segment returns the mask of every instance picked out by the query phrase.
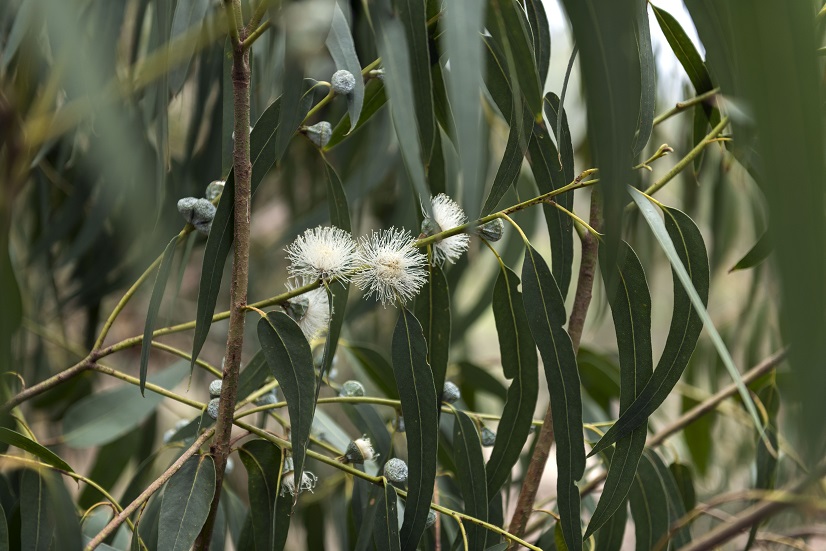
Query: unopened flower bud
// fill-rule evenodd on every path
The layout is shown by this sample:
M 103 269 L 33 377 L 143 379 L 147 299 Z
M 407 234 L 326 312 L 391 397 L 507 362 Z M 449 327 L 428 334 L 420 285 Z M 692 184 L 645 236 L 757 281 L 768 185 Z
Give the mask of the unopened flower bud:
M 207 414 L 213 419 L 217 419 L 219 411 L 219 398 L 214 398 L 209 401 L 207 408 Z
M 220 396 L 222 388 L 222 380 L 218 379 L 211 382 L 209 386 L 209 393 L 211 398 L 215 398 Z
M 501 218 L 496 218 L 478 227 L 477 231 L 480 236 L 490 242 L 495 242 L 501 239 L 504 231 L 504 223 Z
M 318 147 L 324 147 L 329 143 L 332 133 L 332 128 L 330 123 L 326 121 L 323 121 L 308 127 L 304 127 L 303 131 L 308 138 Z
M 377 458 L 378 456 L 373 447 L 369 438 L 364 437 L 353 441 L 351 441 L 347 448 L 344 456 L 345 462 L 356 464 L 360 464 Z
M 225 181 L 221 180 L 215 180 L 208 185 L 205 191 L 205 198 L 211 202 L 222 194 L 225 187 Z
M 336 94 L 343 95 L 347 95 L 351 93 L 355 87 L 356 81 L 354 75 L 346 70 L 342 69 L 337 71 L 332 75 L 331 84 L 332 89 Z
M 421 233 L 425 236 L 431 236 L 441 232 L 443 230 L 436 221 L 429 217 L 425 217 L 421 224 Z
M 349 380 L 344 382 L 340 390 L 339 395 L 343 397 L 360 397 L 365 395 L 365 389 L 363 385 L 358 381 L 353 380 Z
M 427 529 L 431 527 L 435 524 L 437 516 L 436 517 L 436 513 L 433 509 L 429 509 L 425 525 L 425 529 Z
M 255 400 L 255 404 L 259 406 L 267 405 L 271 405 L 277 403 L 278 401 L 276 389 L 272 389 L 271 391 L 261 396 Z
M 404 461 L 398 458 L 390 458 L 384 466 L 384 475 L 390 482 L 397 483 L 404 483 L 408 478 L 408 466 Z
M 309 307 L 309 299 L 304 295 L 299 295 L 288 300 L 283 306 L 285 311 L 292 319 L 298 323 L 304 316 L 306 314 Z
M 461 396 L 461 393 L 459 389 L 453 382 L 447 381 L 444 385 L 442 396 L 442 401 L 443 401 L 449 404 L 452 404 L 459 400 Z
M 209 200 L 201 198 L 187 197 L 178 201 L 177 206 L 179 212 L 187 222 L 191 224 L 201 233 L 207 235 L 211 227 L 212 221 L 216 212 L 216 208 Z
M 496 437 L 496 433 L 484 426 L 481 431 L 481 442 L 483 447 L 490 447 L 494 446 L 495 441 Z

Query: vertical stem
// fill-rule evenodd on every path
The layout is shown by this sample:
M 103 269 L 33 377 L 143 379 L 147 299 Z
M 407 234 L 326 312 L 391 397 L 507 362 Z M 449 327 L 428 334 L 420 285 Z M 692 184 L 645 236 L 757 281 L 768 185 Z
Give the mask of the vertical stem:
M 230 317 L 223 375 L 223 382 L 215 435 L 210 451 L 215 463 L 216 475 L 216 488 L 208 517 L 195 543 L 195 549 L 204 551 L 209 548 L 219 503 L 227 457 L 230 451 L 230 439 L 237 396 L 237 389 L 243 343 L 245 312 L 247 297 L 250 241 L 250 210 L 252 165 L 250 159 L 250 76 L 249 53 L 242 45 L 246 32 L 243 26 L 240 0 L 225 0 L 226 6 L 234 12 L 240 41 L 234 43 L 232 75 L 234 103 L 234 123 L 235 137 L 233 155 L 233 164 L 235 193 L 234 216 L 234 251 L 230 295 Z
M 554 438 L 554 434 L 551 409 L 549 404 L 519 496 L 516 509 L 510 523 L 509 532 L 519 537 L 523 536 L 529 519 Z M 568 330 L 575 352 L 579 347 L 585 320 L 592 296 L 592 291 L 598 251 L 598 239 L 590 232 L 585 232 L 581 240 L 582 254 L 576 292 L 568 326 Z M 598 195 L 595 190 L 591 195 L 590 216 L 590 225 L 599 232 L 601 227 L 602 213 Z M 513 543 L 508 549 L 514 548 Z

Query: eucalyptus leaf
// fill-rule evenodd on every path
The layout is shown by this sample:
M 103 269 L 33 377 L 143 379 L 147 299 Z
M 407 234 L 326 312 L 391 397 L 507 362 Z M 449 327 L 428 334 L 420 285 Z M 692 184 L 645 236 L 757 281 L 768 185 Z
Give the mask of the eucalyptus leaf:
M 336 66 L 337 70 L 348 70 L 355 78 L 355 85 L 353 91 L 347 96 L 350 125 L 349 133 L 354 130 L 359 120 L 365 95 L 364 81 L 361 75 L 361 65 L 356 50 L 348 21 L 339 3 L 335 2 L 330 30 L 326 40 L 326 45 Z
M 191 548 L 207 518 L 216 488 L 216 476 L 214 463 L 211 456 L 192 456 L 167 482 L 160 510 L 160 523 L 158 535 L 159 548 L 175 551 L 186 551 Z
M 438 402 L 432 374 L 427 361 L 427 345 L 419 322 L 411 312 L 402 307 L 393 336 L 392 350 L 393 368 L 406 428 L 409 474 L 408 485 L 409 491 L 404 512 L 404 520 L 400 533 L 401 549 L 408 551 L 415 550 L 424 531 L 433 492 L 437 466 L 438 430 Z
M 22 472 L 20 484 L 20 512 L 21 522 L 20 533 L 22 548 L 33 551 L 49 551 L 52 542 L 55 526 L 55 521 L 52 509 L 50 505 L 47 487 L 44 478 L 36 471 L 27 469 Z
M 177 0 L 172 23 L 170 41 L 181 38 L 186 32 L 191 32 L 202 25 L 206 14 L 210 6 L 210 0 Z M 192 57 L 195 52 L 196 45 L 193 41 L 189 47 L 188 55 L 184 58 L 185 62 L 172 69 L 169 75 L 169 90 L 174 95 L 181 91 L 191 62 Z
M 258 335 L 262 350 L 271 372 L 278 382 L 287 402 L 291 425 L 290 435 L 294 468 L 294 487 L 300 489 L 306 451 L 308 446 L 314 411 L 314 400 L 316 393 L 314 364 L 309 344 L 297 324 L 284 312 L 272 312 L 258 321 Z M 298 491 L 295 496 L 297 501 Z
M 433 373 L 434 385 L 439 395 L 444 386 L 449 357 L 451 330 L 450 290 L 442 268 L 431 263 L 428 267 L 428 279 L 418 295 L 415 305 L 416 318 L 421 322 L 422 328 L 428 347 L 428 354 L 427 359 Z
M 635 158 L 643 151 L 652 133 L 657 96 L 656 91 L 657 74 L 651 40 L 647 7 L 648 1 L 637 1 L 635 5 L 635 36 L 639 59 L 640 79 L 640 101 L 639 116 L 633 152 Z
M 74 472 L 72 468 L 61 458 L 53 452 L 38 443 L 15 431 L 4 427 L 0 427 L 0 442 L 11 445 L 28 452 L 34 455 L 47 464 L 68 472 Z
M 252 534 L 255 551 L 271 551 L 277 536 L 274 534 L 276 501 L 280 492 L 281 473 L 283 466 L 283 459 L 281 450 L 274 443 L 261 439 L 256 439 L 245 443 L 239 450 L 239 457 L 247 472 L 247 484 L 250 506 L 250 515 L 252 523 Z
M 486 490 L 485 473 L 485 467 L 479 435 L 473 421 L 464 413 L 456 410 L 453 434 L 453 454 L 457 469 L 458 480 L 465 507 L 465 513 L 481 521 L 487 521 L 488 505 L 488 495 Z M 467 534 L 468 548 L 472 551 L 484 549 L 486 534 L 484 527 L 474 523 L 465 528 Z
M 165 289 L 171 272 L 172 263 L 179 237 L 175 236 L 166 246 L 158 270 L 152 292 L 145 323 L 143 339 L 141 343 L 140 368 L 140 386 L 141 394 L 145 396 L 145 385 L 147 376 L 149 357 L 152 347 L 152 337 L 156 324 Z
M 564 301 L 555 280 L 544 260 L 532 246 L 526 243 L 526 252 L 522 272 L 523 302 L 529 325 L 543 361 L 550 395 L 558 470 L 557 495 L 562 528 L 568 548 L 577 551 L 582 549 L 582 537 L 580 513 L 580 494 L 575 482 L 584 475 L 585 460 L 580 383 L 573 346 L 569 336 L 562 326 L 566 323 Z
M 752 247 L 729 271 L 730 272 L 752 268 L 757 266 L 771 255 L 773 248 L 768 233 L 764 233 Z
M 390 551 L 400 551 L 401 549 L 397 511 L 397 495 L 395 489 L 392 485 L 386 483 L 381 501 L 378 506 L 378 512 L 375 527 L 375 539 L 378 549 Z

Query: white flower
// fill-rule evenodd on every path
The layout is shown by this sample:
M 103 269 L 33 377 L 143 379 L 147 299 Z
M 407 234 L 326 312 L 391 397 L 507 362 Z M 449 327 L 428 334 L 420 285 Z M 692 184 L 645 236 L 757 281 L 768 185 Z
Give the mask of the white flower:
M 281 479 L 281 495 L 284 496 L 287 492 L 292 496 L 296 496 L 294 470 L 292 457 L 287 457 L 285 461 Z M 319 478 L 310 471 L 303 471 L 298 491 L 299 493 L 306 490 L 312 492 Z
M 356 244 L 348 232 L 334 226 L 324 227 L 321 226 L 307 230 L 300 236 L 286 249 L 290 262 L 289 272 L 294 276 L 302 277 L 312 280 L 322 279 L 327 280 L 335 278 L 347 281 L 356 260 Z
M 384 306 L 397 301 L 403 304 L 417 294 L 426 281 L 427 277 L 424 268 L 427 258 L 413 245 L 414 241 L 409 231 L 392 228 L 381 232 L 373 232 L 371 236 L 361 238 L 361 257 L 362 269 L 354 278 L 354 283 L 370 296 L 375 293 Z
M 329 300 L 326 288 L 317 288 L 291 299 L 283 306 L 286 313 L 297 323 L 308 340 L 312 340 L 328 329 L 330 318 Z M 297 279 L 289 280 L 286 284 L 289 292 L 314 281 L 304 277 L 300 286 Z
M 461 207 L 447 195 L 440 194 L 430 199 L 434 218 L 429 222 L 435 222 L 438 227 L 435 232 L 445 231 L 467 223 L 467 217 Z M 453 263 L 468 249 L 470 237 L 464 233 L 441 239 L 433 244 L 433 258 L 434 264 L 442 265 L 446 261 Z M 426 219 L 423 226 L 429 221 Z

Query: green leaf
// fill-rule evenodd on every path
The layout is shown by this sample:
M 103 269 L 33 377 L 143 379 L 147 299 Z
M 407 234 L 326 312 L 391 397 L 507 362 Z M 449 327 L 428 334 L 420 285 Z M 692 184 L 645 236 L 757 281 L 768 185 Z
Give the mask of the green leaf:
M 300 328 L 288 315 L 282 312 L 271 312 L 258 321 L 258 335 L 262 350 L 271 372 L 279 383 L 287 402 L 291 422 L 290 439 L 291 437 L 295 488 L 300 488 L 306 451 L 313 419 L 315 391 L 315 374 L 311 349 Z
M 276 538 L 274 531 L 275 524 L 276 502 L 280 492 L 280 482 L 283 465 L 282 451 L 274 443 L 261 439 L 255 439 L 245 443 L 239 450 L 239 456 L 247 472 L 247 483 L 250 506 L 250 516 L 252 520 L 252 531 L 255 551 L 270 551 Z
M 258 351 L 248 363 L 245 368 L 241 371 L 238 382 L 238 391 L 237 395 L 239 399 L 244 399 L 257 390 L 263 385 L 269 372 L 265 356 L 262 351 Z
M 773 247 L 768 233 L 764 233 L 752 247 L 729 271 L 729 273 L 740 270 L 748 269 L 756 266 L 762 263 L 772 253 Z
M 623 185 L 634 180 L 633 174 L 635 133 L 639 127 L 642 84 L 639 51 L 635 38 L 640 4 L 646 4 L 640 0 L 616 0 L 609 2 L 594 0 L 563 0 L 571 24 L 575 43 L 579 49 L 579 63 L 588 117 L 587 132 L 588 142 L 602 185 L 605 238 L 603 245 L 609 265 L 614 265 L 619 244 L 623 211 L 627 199 Z M 564 290 L 564 281 L 559 282 Z
M 20 513 L 21 521 L 20 534 L 22 549 L 34 551 L 48 551 L 51 545 L 55 526 L 55 522 L 49 502 L 47 489 L 44 479 L 36 470 L 24 469 L 20 484 Z
M 2 506 L 0 506 L 0 551 L 9 551 L 9 531 L 5 512 Z
M 170 41 L 180 38 L 184 33 L 202 25 L 210 5 L 209 0 L 177 0 L 172 23 Z M 195 52 L 196 45 L 193 41 L 189 46 L 184 62 L 171 69 L 169 73 L 169 90 L 172 95 L 176 95 L 183 87 L 192 58 Z
M 356 511 L 356 507 L 361 515 L 361 522 L 358 528 L 358 537 L 353 551 L 366 551 L 372 548 L 371 544 L 374 537 L 379 533 L 379 529 L 375 529 L 377 516 L 380 508 L 384 509 L 384 487 L 370 484 L 365 481 L 354 481 L 354 485 L 357 484 L 360 486 L 369 485 L 366 503 L 363 504 L 357 501 L 357 490 L 354 486 L 353 497 L 351 503 L 354 519 L 355 521 Z M 384 510 L 381 515 L 385 515 Z
M 561 100 L 557 95 L 551 92 L 545 95 L 544 102 L 544 111 L 549 124 L 553 131 L 559 153 L 562 163 L 563 181 L 565 184 L 573 182 L 575 178 L 574 169 L 574 155 L 567 115 L 563 105 L 560 121 L 559 115 Z M 566 204 L 572 205 L 573 193 L 562 194 L 567 200 Z
M 379 352 L 367 346 L 360 346 L 348 345 L 347 348 L 355 358 L 363 369 L 367 376 L 377 385 L 384 395 L 395 400 L 399 398 L 399 393 L 395 385 L 395 381 L 393 372 L 393 368 L 385 357 Z
M 529 434 L 538 395 L 538 359 L 521 294 L 518 289 L 520 282 L 518 276 L 506 266 L 500 264 L 500 272 L 493 290 L 492 306 L 499 343 L 501 361 L 505 377 L 512 380 L 497 431 L 497 435 L 491 455 L 487 463 L 487 493 L 491 498 L 496 495 L 510 475 L 513 467 L 518 460 Z
M 612 415 L 611 402 L 620 396 L 620 377 L 619 368 L 614 360 L 604 355 L 599 354 L 581 345 L 577 353 L 577 363 L 579 368 L 582 385 L 588 394 L 607 414 Z
M 528 18 L 532 32 L 533 44 L 533 50 L 536 60 L 536 65 L 538 72 L 538 78 L 540 86 L 544 87 L 550 66 L 551 50 L 551 37 L 548 20 L 542 0 L 527 0 L 526 5 Z
M 441 394 L 445 380 L 449 357 L 451 330 L 451 319 L 450 296 L 448 284 L 443 271 L 440 267 L 428 264 L 428 279 L 418 296 L 415 305 L 416 318 L 421 321 L 422 328 L 428 347 L 428 353 L 427 360 L 430 365 L 437 394 Z
M 626 242 L 621 242 L 618 258 L 619 263 L 610 270 L 605 263 L 600 262 L 612 312 L 619 354 L 621 375 L 620 413 L 622 415 L 635 400 L 653 374 L 653 362 L 651 342 L 651 298 L 643 268 L 633 249 Z M 625 509 L 627 495 L 632 486 L 637 468 L 644 449 L 647 433 L 647 425 L 645 422 L 625 437 L 617 441 L 616 449 L 612 455 L 609 470 L 600 500 L 586 530 L 586 539 L 608 521 L 621 508 Z
M 639 468 L 629 495 L 630 508 L 634 522 L 637 551 L 650 551 L 655 548 L 658 541 L 668 530 L 669 524 L 668 501 L 663 487 L 653 464 L 646 459 L 640 462 Z
M 780 399 L 776 385 L 773 382 L 761 389 L 758 395 L 765 408 L 768 415 L 766 436 L 773 449 L 769 449 L 764 440 L 758 437 L 757 446 L 755 490 L 774 490 L 778 464 L 778 459 L 776 455 L 779 449 L 778 442 L 778 436 L 775 426 L 777 412 L 780 404 Z M 761 523 L 754 523 L 750 529 L 745 551 L 749 550 L 752 546 Z
M 688 76 L 697 94 L 703 93 L 712 89 L 712 82 L 704 61 L 689 37 L 677 20 L 667 11 L 652 5 L 652 9 L 659 25 L 672 50 Z
M 378 549 L 390 551 L 401 551 L 397 511 L 397 495 L 394 487 L 388 483 L 385 483 L 383 495 L 377 509 L 378 517 L 375 526 L 375 541 Z
M 683 370 L 693 348 L 704 324 L 721 359 L 738 388 L 739 393 L 761 434 L 763 425 L 755 406 L 723 341 L 715 327 L 705 307 L 708 299 L 708 260 L 702 236 L 691 218 L 675 208 L 664 207 L 665 224 L 646 196 L 635 189 L 629 188 L 632 196 L 670 262 L 674 274 L 675 314 L 678 302 L 693 305 L 693 309 L 684 307 L 680 310 L 687 310 L 686 323 L 686 332 L 680 336 L 681 343 L 694 341 L 689 347 L 682 347 L 670 369 L 663 370 L 664 382 L 656 391 L 648 392 L 648 387 L 654 384 L 660 384 L 659 367 L 664 362 L 662 357 L 654 376 L 643 391 L 640 399 L 656 405 L 651 412 L 659 406 L 676 383 Z M 663 355 L 665 358 L 674 323 L 672 318 L 672 325 Z M 696 335 L 693 339 L 684 337 Z M 617 428 L 615 424 L 609 432 Z M 627 413 L 634 409 L 635 403 Z
M 419 138 L 425 164 L 429 164 L 436 134 L 436 127 L 432 89 L 430 56 L 428 38 L 427 19 L 425 11 L 425 3 L 419 0 L 397 0 L 393 3 L 398 11 L 398 17 L 403 23 L 406 35 L 410 61 L 410 71 L 412 79 L 414 103 L 413 105 L 418 126 Z
M 9 254 L 9 238 L 8 231 L 0 224 L 0 292 L 3 298 L 3 306 L 0 310 L 0 363 L 9 366 L 14 364 L 14 357 L 12 351 L 12 338 L 22 323 L 23 308 L 20 290 L 14 272 Z M 9 389 L 5 381 L 0 388 L 0 394 L 5 402 L 8 397 Z
M 486 483 L 485 466 L 479 434 L 473 421 L 464 413 L 456 410 L 453 434 L 453 456 L 456 464 L 458 480 L 466 514 L 485 522 L 488 520 L 488 495 L 486 489 Z M 469 550 L 480 550 L 484 548 L 486 536 L 486 530 L 480 525 L 469 523 L 466 528 Z
M 640 77 L 640 100 L 639 117 L 637 127 L 638 132 L 635 138 L 633 154 L 635 158 L 642 152 L 650 138 L 653 128 L 653 123 L 656 106 L 656 84 L 657 78 L 656 67 L 652 47 L 647 9 L 648 1 L 638 1 L 635 5 L 636 18 L 635 23 L 635 36 L 639 59 Z
M 339 144 L 348 134 L 360 128 L 370 120 L 387 102 L 387 94 L 384 85 L 380 79 L 371 79 L 365 87 L 365 94 L 361 113 L 357 123 L 353 126 L 349 114 L 344 115 L 334 128 L 329 142 L 324 148 L 325 152 Z
M 63 437 L 66 444 L 74 448 L 86 448 L 106 444 L 126 434 L 142 423 L 164 399 L 163 395 L 153 393 L 143 398 L 130 384 L 97 392 L 75 403 L 66 413 L 63 420 Z M 177 385 L 187 373 L 187 361 L 181 361 L 150 377 L 150 382 L 166 389 L 170 389 Z
M 112 489 L 132 459 L 140 450 L 141 445 L 146 443 L 141 441 L 147 432 L 145 426 L 136 428 L 119 438 L 107 444 L 99 449 L 88 477 L 106 490 Z M 78 500 L 78 505 L 85 509 L 106 498 L 98 490 L 87 484 L 83 489 Z M 146 423 L 154 423 L 154 419 L 150 418 Z
M 34 455 L 42 461 L 47 464 L 68 472 L 74 472 L 72 468 L 61 458 L 53 452 L 36 442 L 17 432 L 4 427 L 0 427 L 0 442 L 11 445 L 28 452 Z
M 151 296 L 145 323 L 144 332 L 141 348 L 140 363 L 140 386 L 141 394 L 145 396 L 145 387 L 152 339 L 164 293 L 169 277 L 176 248 L 179 239 L 176 235 L 167 245 L 163 253 L 162 259 L 157 273 Z
M 477 0 L 453 0 L 441 19 L 441 27 L 444 31 L 442 45 L 450 63 L 450 70 L 445 75 L 447 94 L 455 121 L 454 138 L 457 148 L 461 178 L 462 204 L 469 216 L 474 217 L 478 211 L 482 196 L 484 184 L 482 128 L 481 121 L 482 112 L 479 97 L 483 71 L 483 50 L 481 38 L 485 11 Z
M 614 513 L 607 522 L 596 534 L 596 542 L 595 551 L 621 551 L 623 543 L 627 520 L 628 508 L 625 502 L 623 506 Z
M 347 96 L 350 125 L 349 133 L 354 130 L 360 117 L 365 96 L 365 90 L 364 81 L 361 75 L 361 64 L 358 58 L 347 18 L 343 12 L 339 3 L 335 1 L 330 31 L 326 40 L 326 45 L 338 71 L 342 69 L 349 71 L 355 78 L 355 86 L 352 92 Z
M 543 361 L 550 395 L 558 470 L 557 497 L 562 527 L 568 548 L 575 551 L 582 550 L 582 536 L 580 514 L 580 493 L 575 483 L 584 474 L 585 460 L 580 382 L 572 342 L 563 327 L 566 321 L 564 301 L 555 280 L 544 260 L 527 242 L 522 274 L 523 302 L 529 325 Z
M 8 34 L 7 34 L 3 51 L 0 57 L 0 68 L 6 69 L 9 63 L 13 58 L 25 37 L 30 36 L 29 31 L 39 17 L 39 4 L 33 0 L 28 0 L 21 3 L 14 18 L 14 21 Z
M 413 107 L 415 103 L 411 65 L 404 28 L 399 18 L 393 15 L 388 0 L 368 2 L 370 17 L 376 37 L 376 43 L 386 75 L 384 81 L 389 97 L 392 118 L 403 160 L 410 180 L 416 193 L 429 213 L 430 209 L 430 202 L 426 200 L 430 195 L 425 180 L 425 171 L 423 161 L 427 152 L 423 152 L 419 138 L 419 126 L 416 118 L 417 114 Z
M 668 466 L 674 479 L 680 494 L 685 510 L 692 510 L 696 505 L 696 495 L 694 487 L 692 471 L 689 466 L 682 463 L 675 462 Z
M 281 32 L 285 34 L 286 45 L 284 53 L 284 63 L 282 79 L 283 92 L 281 98 L 278 121 L 275 131 L 274 144 L 276 163 L 282 156 L 306 115 L 306 111 L 300 109 L 301 98 L 304 85 L 304 64 L 301 54 L 297 52 L 295 44 L 296 40 L 294 34 L 302 31 L 292 29 L 281 20 Z M 281 14 L 281 9 L 276 13 Z
M 186 461 L 179 471 L 175 473 L 167 483 L 163 496 L 160 512 L 160 522 L 158 538 L 159 548 L 175 551 L 186 551 L 191 548 L 207 518 L 215 491 L 216 477 L 214 463 L 210 455 L 192 457 Z
M 208 336 L 220 288 L 224 268 L 234 237 L 234 172 L 230 172 L 217 208 L 205 249 L 198 294 L 195 334 L 193 340 L 192 368 Z M 278 126 L 281 98 L 278 98 L 266 108 L 255 124 L 250 136 L 250 155 L 252 166 L 251 191 L 253 195 L 271 167 L 280 160 L 283 150 L 277 151 L 274 145 Z M 309 111 L 312 94 L 312 89 L 302 97 L 299 107 L 301 118 Z
M 532 36 L 520 4 L 512 0 L 490 0 L 489 9 L 489 21 L 488 26 L 502 45 L 506 56 L 508 70 L 506 74 L 510 75 L 511 87 L 523 94 L 529 109 L 535 119 L 541 119 L 542 113 L 542 90 L 545 82 L 540 82 L 536 61 L 534 56 Z M 493 18 L 493 24 L 489 23 Z
M 437 465 L 438 411 L 437 396 L 430 367 L 427 362 L 427 346 L 419 322 L 411 312 L 403 307 L 393 335 L 392 346 L 393 369 L 405 421 L 409 470 L 408 493 L 400 539 L 403 550 L 414 551 L 423 533 L 433 492 Z
M 669 517 L 669 525 L 673 525 L 686 516 L 686 511 L 684 507 L 682 496 L 676 482 L 669 469 L 662 460 L 659 454 L 651 449 L 647 449 L 643 456 L 643 461 L 648 461 L 653 465 L 665 493 L 667 501 Z M 690 526 L 686 526 L 672 535 L 670 540 L 674 546 L 679 548 L 690 543 L 691 539 Z

